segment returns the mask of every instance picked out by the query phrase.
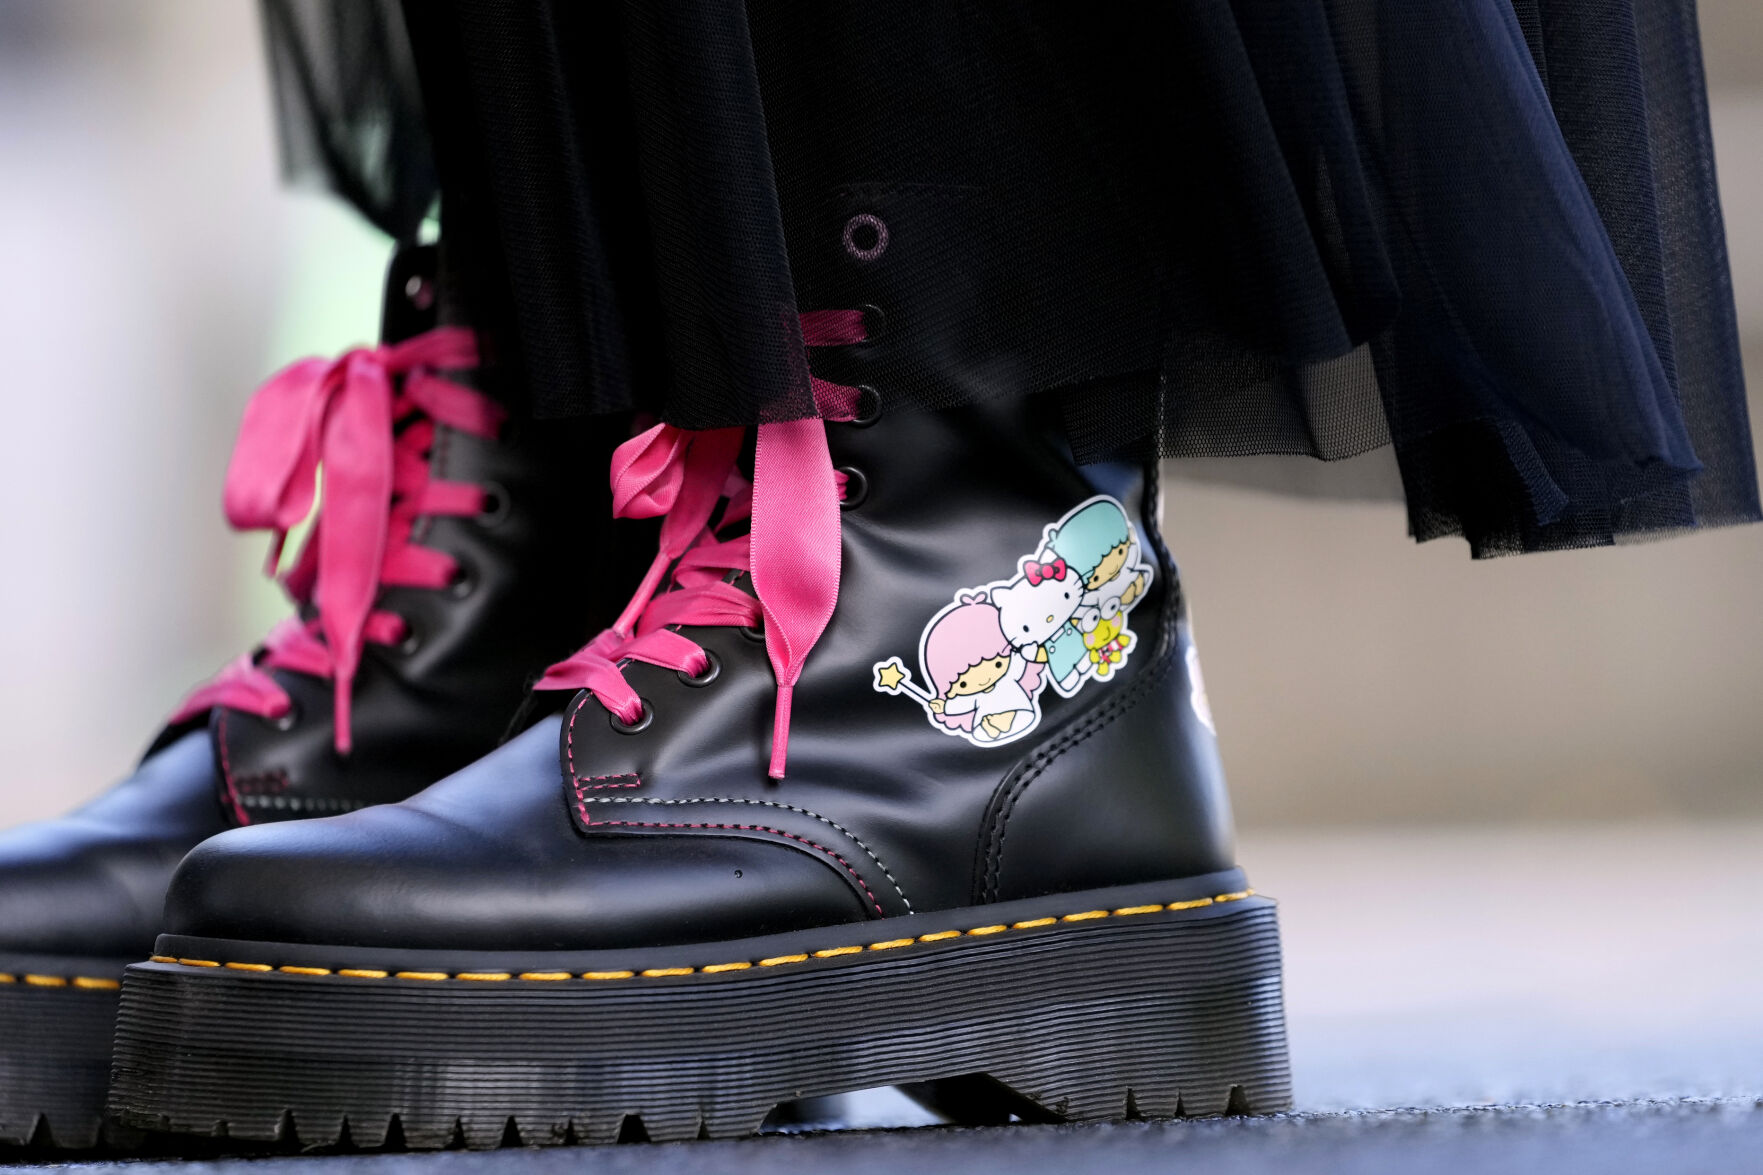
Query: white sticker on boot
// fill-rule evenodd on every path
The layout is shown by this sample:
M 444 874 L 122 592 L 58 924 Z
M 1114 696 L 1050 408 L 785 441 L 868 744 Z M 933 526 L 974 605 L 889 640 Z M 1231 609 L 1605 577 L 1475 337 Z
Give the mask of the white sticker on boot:
M 873 665 L 873 686 L 882 693 L 907 696 L 919 703 L 931 724 L 976 746 L 995 746 L 1021 738 L 1035 729 L 1041 718 L 1040 696 L 1048 685 L 1065 698 L 1076 695 L 1089 681 L 1107 681 L 1124 669 L 1137 640 L 1128 624 L 1129 614 L 1151 586 L 1153 572 L 1124 506 L 1111 496 L 1100 495 L 1080 504 L 1047 529 L 1037 550 L 1021 558 L 1015 577 L 965 589 L 931 619 L 921 634 L 917 663 L 923 686 L 898 655 Z
M 1196 646 L 1190 643 L 1185 658 L 1188 673 L 1190 692 L 1190 704 L 1198 720 L 1216 737 L 1217 732 L 1206 689 Z

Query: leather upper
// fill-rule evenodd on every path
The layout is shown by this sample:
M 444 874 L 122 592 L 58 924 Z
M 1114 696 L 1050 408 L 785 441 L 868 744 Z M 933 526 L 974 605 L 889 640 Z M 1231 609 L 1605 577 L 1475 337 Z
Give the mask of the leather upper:
M 886 419 L 872 428 L 830 425 L 835 462 L 864 474 L 868 495 L 844 516 L 840 604 L 796 689 L 787 778 L 766 778 L 775 685 L 762 642 L 740 629 L 686 629 L 719 663 L 714 680 L 698 686 L 655 666 L 628 664 L 624 672 L 652 711 L 646 729 L 623 734 L 591 695 L 414 799 L 333 819 L 230 832 L 199 847 L 179 871 L 167 909 L 168 932 L 255 940 L 461 950 L 586 949 L 722 939 L 941 908 L 1215 872 L 1232 866 L 1231 826 L 1213 739 L 1192 699 L 1186 630 L 1167 559 L 1132 616 L 1140 643 L 1116 680 L 1089 683 L 1070 700 L 1045 691 L 1041 725 L 1022 741 L 982 748 L 934 727 L 916 703 L 874 689 L 874 664 L 891 653 L 915 662 L 920 629 L 958 588 L 1006 576 L 1062 512 L 1102 491 L 1127 504 L 1141 533 L 1152 534 L 1144 475 L 1132 467 L 1076 467 L 1060 449 L 1056 430 L 1015 406 Z M 1010 455 L 974 478 L 975 456 Z
M 467 768 L 409 801 L 329 819 L 232 830 L 200 845 L 179 869 L 167 907 L 166 932 L 273 941 L 474 949 L 567 949 L 581 944 L 585 927 L 615 943 L 643 942 L 662 927 L 671 941 L 753 934 L 859 919 L 865 911 L 844 889 L 821 885 L 822 865 L 796 853 L 759 856 L 745 843 L 714 838 L 695 840 L 663 854 L 643 839 L 593 839 L 577 835 L 560 793 L 556 754 L 561 719 L 553 715 Z
M 909 192 L 884 255 L 865 262 L 830 251 L 813 267 L 810 309 L 873 306 L 871 342 L 815 349 L 815 374 L 872 391 L 880 420 L 826 425 L 832 462 L 847 473 L 838 605 L 795 688 L 786 778 L 768 779 L 776 685 L 761 636 L 733 628 L 682 628 L 715 659 L 714 678 L 698 684 L 652 664 L 626 663 L 623 674 L 647 705 L 648 723 L 626 732 L 591 695 L 412 801 L 316 822 L 228 833 L 201 846 L 180 869 L 167 906 L 171 933 L 257 940 L 462 950 L 614 948 L 718 939 L 1213 872 L 1233 866 L 1232 827 L 1214 740 L 1197 693 L 1175 568 L 1157 535 L 1154 467 L 1075 464 L 1047 396 L 934 413 L 890 412 L 890 400 L 934 401 L 934 387 L 899 396 L 900 381 L 936 379 L 966 390 L 1029 381 L 1016 354 L 986 344 L 985 321 L 1006 308 L 975 305 L 976 290 L 948 288 L 934 308 L 898 300 L 903 273 L 939 247 L 916 224 Z M 921 676 L 920 634 L 962 591 L 1011 579 L 1054 523 L 1099 494 L 1118 501 L 1155 570 L 1129 617 L 1137 642 L 1121 669 L 1066 696 L 1045 688 L 1038 723 L 1024 736 L 985 745 L 942 729 L 913 698 L 877 688 L 879 663 L 893 656 Z

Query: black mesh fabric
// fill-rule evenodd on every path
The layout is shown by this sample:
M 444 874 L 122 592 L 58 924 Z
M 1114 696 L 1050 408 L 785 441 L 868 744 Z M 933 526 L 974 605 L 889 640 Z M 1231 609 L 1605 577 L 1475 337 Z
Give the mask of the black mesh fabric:
M 564 0 L 405 0 L 446 187 L 448 231 L 469 220 L 502 297 L 493 316 L 511 357 L 526 366 L 539 415 L 572 415 L 635 407 L 695 429 L 812 414 L 796 311 L 833 305 L 826 244 L 844 212 L 869 200 L 907 205 L 935 239 L 905 298 L 921 316 L 973 318 L 966 335 L 1008 360 L 1009 379 L 953 382 L 927 366 L 890 390 L 889 410 L 936 410 L 983 395 L 1057 395 L 1079 457 L 1302 454 L 1335 460 L 1393 443 L 1417 539 L 1463 533 L 1477 556 L 1589 545 L 1759 517 L 1693 0 L 1190 0 L 1159 6 L 941 0 L 935 4 L 708 0 L 580 5 Z
M 262 0 L 261 10 L 271 70 L 283 172 L 292 183 L 321 185 L 346 200 L 381 230 L 400 240 L 412 239 L 438 192 L 417 78 L 398 0 Z

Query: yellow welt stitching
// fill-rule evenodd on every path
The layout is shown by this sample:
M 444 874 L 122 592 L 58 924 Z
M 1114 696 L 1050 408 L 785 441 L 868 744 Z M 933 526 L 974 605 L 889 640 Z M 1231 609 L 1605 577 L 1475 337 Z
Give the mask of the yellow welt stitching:
M 1154 904 L 1084 911 L 1055 918 L 1051 916 L 967 929 L 930 932 L 917 937 L 886 940 L 868 945 L 868 950 L 887 950 L 967 936 L 987 936 L 1010 930 L 1024 930 L 1052 925 L 1158 912 L 1189 910 L 1256 896 L 1256 890 L 1246 890 L 1160 905 Z M 646 978 L 719 973 L 749 969 L 756 965 L 747 961 L 708 965 L 701 967 L 648 968 L 639 974 Z M 452 978 L 469 981 L 504 981 L 514 977 L 505 972 L 463 972 L 453 975 L 443 972 L 399 971 L 394 978 L 418 981 L 440 981 Z M 148 961 L 210 968 L 223 967 L 245 971 L 270 971 L 269 965 L 217 961 L 154 955 Z M 108 990 L 121 986 L 116 980 L 76 976 L 71 982 L 78 987 Z M 773 967 L 805 962 L 812 956 L 801 953 L 758 960 L 757 967 Z M 614 980 L 634 978 L 639 973 L 629 970 L 584 972 L 580 978 L 591 980 Z M 559 981 L 573 978 L 569 972 L 521 972 L 517 978 L 532 981 Z M 35 986 L 60 987 L 69 985 L 67 978 L 25 974 L 24 982 Z M 284 965 L 273 969 L 293 975 L 323 976 L 333 974 L 330 969 Z M 367 969 L 337 969 L 336 975 L 361 978 L 387 978 L 387 971 Z M 864 947 L 850 946 L 814 951 L 813 958 L 828 958 L 863 952 Z M 17 977 L 0 972 L 0 984 L 17 982 Z
M 161 963 L 175 963 L 178 961 L 175 957 L 159 955 L 152 955 L 149 959 L 150 962 Z
M 89 990 L 120 990 L 120 981 L 109 978 L 78 976 L 73 979 L 73 985 L 77 988 Z
M 68 983 L 64 977 L 32 974 L 26 974 L 24 978 L 27 985 L 43 987 L 64 987 Z
M 16 984 L 17 979 L 13 974 L 0 973 L 0 984 Z

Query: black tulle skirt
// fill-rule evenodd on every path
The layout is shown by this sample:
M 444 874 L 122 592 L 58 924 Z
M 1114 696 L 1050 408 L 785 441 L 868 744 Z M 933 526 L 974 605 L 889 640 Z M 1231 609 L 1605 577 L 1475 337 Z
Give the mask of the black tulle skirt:
M 372 5 L 349 0 L 267 0 L 289 163 L 323 178 L 393 233 L 408 232 L 435 192 L 435 171 L 412 112 L 425 97 L 447 236 L 465 241 L 504 358 L 524 368 L 534 414 L 557 417 L 638 407 L 694 429 L 813 414 L 793 311 L 823 308 L 829 237 L 864 200 L 912 201 L 943 242 L 910 296 L 976 319 L 1016 375 L 996 386 L 956 385 L 927 370 L 889 404 L 932 411 L 984 394 L 1058 396 L 1078 457 L 1304 454 L 1332 460 L 1393 444 L 1416 538 L 1463 533 L 1477 555 L 1572 547 L 1758 519 L 1759 510 L 1693 0 L 1187 0 L 1174 4 L 677 0 L 583 5 L 570 0 L 420 0 Z

